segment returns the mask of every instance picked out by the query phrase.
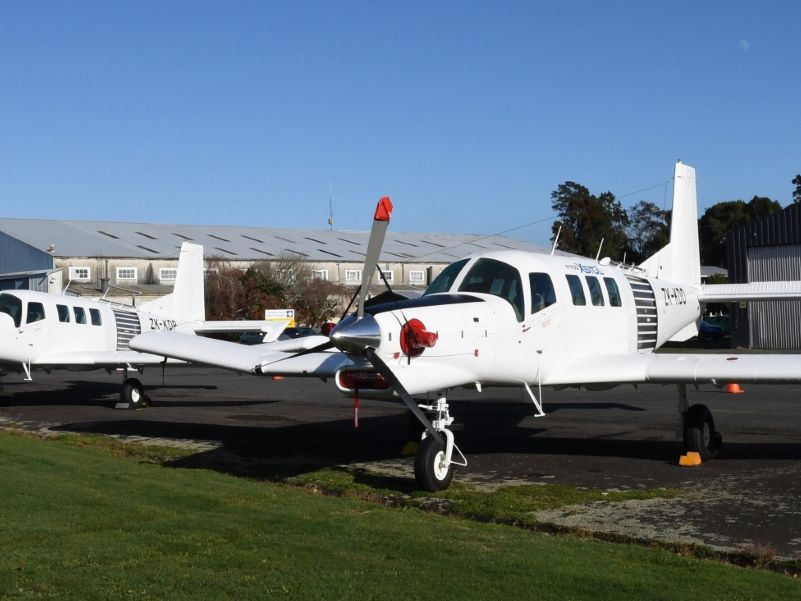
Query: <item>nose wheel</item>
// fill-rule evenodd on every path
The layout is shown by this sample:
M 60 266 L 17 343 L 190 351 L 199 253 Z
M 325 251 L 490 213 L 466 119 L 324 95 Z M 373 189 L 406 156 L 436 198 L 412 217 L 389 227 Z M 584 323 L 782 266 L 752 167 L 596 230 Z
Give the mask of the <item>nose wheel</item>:
M 433 430 L 440 434 L 440 440 L 424 431 L 422 440 L 415 456 L 414 472 L 417 485 L 422 489 L 435 492 L 448 488 L 454 474 L 455 466 L 467 467 L 466 459 L 455 443 L 453 431 L 449 428 L 455 419 L 450 415 L 447 400 L 442 396 L 435 406 L 419 405 L 420 409 L 426 412 L 430 412 L 436 417 L 431 423 Z M 459 459 L 454 459 L 454 450 L 458 455 Z

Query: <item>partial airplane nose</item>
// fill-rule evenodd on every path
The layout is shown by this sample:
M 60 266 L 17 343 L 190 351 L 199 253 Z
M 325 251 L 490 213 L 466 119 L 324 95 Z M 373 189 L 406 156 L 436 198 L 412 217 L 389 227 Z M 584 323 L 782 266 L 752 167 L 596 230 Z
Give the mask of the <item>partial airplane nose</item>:
M 353 314 L 344 319 L 331 331 L 330 337 L 335 347 L 344 352 L 355 354 L 362 354 L 367 347 L 377 349 L 381 341 L 381 333 L 379 325 L 373 317 L 368 314 L 359 319 Z

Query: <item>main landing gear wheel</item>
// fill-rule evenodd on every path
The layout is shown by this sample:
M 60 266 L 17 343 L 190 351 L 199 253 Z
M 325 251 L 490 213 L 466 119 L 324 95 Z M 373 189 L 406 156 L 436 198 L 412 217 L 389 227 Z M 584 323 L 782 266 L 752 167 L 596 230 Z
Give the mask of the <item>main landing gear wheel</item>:
M 143 386 L 139 380 L 135 378 L 128 378 L 123 384 L 120 394 L 120 402 L 129 404 L 131 408 L 142 408 L 148 405 L 149 398 L 144 392 Z
M 683 433 L 685 452 L 697 451 L 702 460 L 706 461 L 718 455 L 722 440 L 720 436 L 715 430 L 712 414 L 704 404 L 697 404 L 690 407 L 685 416 Z
M 443 444 L 433 437 L 429 435 L 421 441 L 418 451 L 415 457 L 415 465 L 414 469 L 416 482 L 420 488 L 433 492 L 447 489 L 453 477 L 454 469 L 452 461 L 445 465 L 446 455 Z

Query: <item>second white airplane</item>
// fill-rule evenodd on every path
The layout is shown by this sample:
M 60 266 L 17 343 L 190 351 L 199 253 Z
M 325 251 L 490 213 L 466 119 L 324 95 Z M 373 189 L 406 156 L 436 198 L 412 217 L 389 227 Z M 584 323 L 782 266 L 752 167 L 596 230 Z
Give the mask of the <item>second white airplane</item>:
M 419 487 L 436 491 L 449 486 L 455 466 L 467 465 L 455 442 L 447 394 L 453 387 L 473 386 L 479 391 L 488 386 L 523 387 L 542 416 L 542 387 L 608 388 L 623 383 L 655 382 L 677 384 L 685 448 L 707 459 L 716 454 L 720 442 L 711 413 L 704 404 L 688 405 L 686 384 L 744 382 L 801 383 L 801 355 L 655 354 L 656 350 L 669 340 L 684 340 L 696 334 L 704 302 L 801 298 L 801 282 L 786 282 L 702 287 L 700 277 L 695 169 L 679 162 L 675 168 L 670 244 L 638 267 L 569 255 L 504 251 L 471 255 L 448 266 L 418 299 L 365 307 L 365 300 L 392 208 L 387 197 L 378 204 L 364 268 L 357 312 L 344 318 L 327 338 L 306 339 L 307 349 L 296 353 L 269 344 L 250 348 L 214 340 L 193 340 L 182 333 L 144 333 L 131 341 L 131 349 L 257 374 L 333 377 L 342 393 L 362 397 L 394 396 L 403 401 L 422 424 L 422 436 L 415 460 L 415 474 Z M 412 396 L 433 394 L 434 402 L 419 404 Z

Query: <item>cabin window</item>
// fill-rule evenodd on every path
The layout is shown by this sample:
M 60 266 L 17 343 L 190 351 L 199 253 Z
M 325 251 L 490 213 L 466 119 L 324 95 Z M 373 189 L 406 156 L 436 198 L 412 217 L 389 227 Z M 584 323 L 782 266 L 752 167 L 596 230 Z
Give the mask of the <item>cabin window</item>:
M 36 302 L 29 302 L 28 304 L 26 322 L 28 324 L 43 320 L 45 319 L 45 313 L 44 308 L 42 303 Z
M 117 281 L 137 281 L 137 267 L 117 267 L 116 270 L 116 277 Z
M 575 305 L 582 306 L 586 305 L 586 300 L 580 278 L 577 275 L 567 274 L 566 277 L 570 290 L 573 304 Z
M 615 280 L 609 277 L 605 277 L 604 282 L 606 286 L 609 298 L 610 305 L 614 307 L 618 307 L 622 306 L 622 302 L 620 294 L 619 289 Z
M 0 312 L 4 313 L 10 316 L 14 321 L 15 326 L 19 327 L 21 323 L 22 309 L 22 301 L 18 298 L 12 295 L 6 294 L 0 294 Z
M 592 305 L 597 306 L 604 306 L 604 300 L 602 291 L 601 286 L 597 278 L 593 276 L 586 276 L 586 280 L 589 288 Z
M 99 310 L 94 308 L 90 308 L 89 311 L 91 320 L 91 324 L 95 326 L 101 326 L 102 322 L 101 315 Z
M 59 321 L 66 323 L 70 322 L 70 318 L 69 309 L 66 305 L 57 305 L 57 310 Z
M 532 304 L 531 309 L 531 314 L 534 314 L 549 306 L 555 304 L 556 300 L 555 292 L 551 278 L 547 273 L 530 273 L 529 278 L 531 293 Z
M 428 287 L 424 293 L 424 295 L 447 292 L 451 288 L 459 273 L 469 260 L 467 259 L 463 259 L 451 264 L 444 269 L 433 281 Z
M 484 293 L 493 295 L 504 299 L 512 305 L 518 321 L 522 321 L 524 312 L 524 303 L 522 283 L 518 270 L 508 264 L 492 259 L 481 258 L 477 260 L 466 275 L 458 291 Z
M 76 323 L 81 324 L 85 324 L 87 323 L 85 311 L 82 307 L 74 307 L 73 310 Z

